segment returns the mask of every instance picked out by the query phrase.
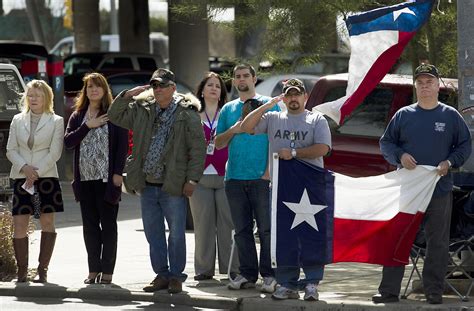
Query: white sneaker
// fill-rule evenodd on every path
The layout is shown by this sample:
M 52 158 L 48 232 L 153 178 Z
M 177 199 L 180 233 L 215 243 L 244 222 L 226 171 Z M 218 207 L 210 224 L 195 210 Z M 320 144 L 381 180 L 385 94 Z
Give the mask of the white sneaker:
M 240 289 L 255 288 L 255 283 L 249 281 L 243 276 L 239 274 L 235 279 L 231 279 L 227 286 L 228 288 L 229 289 L 236 290 Z
M 274 277 L 265 277 L 264 276 L 263 281 L 261 288 L 261 292 L 267 293 L 271 293 L 275 292 L 275 290 L 277 283 Z
M 319 299 L 319 294 L 317 288 L 317 284 L 312 283 L 308 283 L 305 288 L 304 300 L 309 301 L 318 301 Z
M 279 300 L 290 299 L 299 299 L 300 297 L 298 291 L 287 288 L 283 286 L 278 286 L 278 287 L 272 295 L 272 298 Z

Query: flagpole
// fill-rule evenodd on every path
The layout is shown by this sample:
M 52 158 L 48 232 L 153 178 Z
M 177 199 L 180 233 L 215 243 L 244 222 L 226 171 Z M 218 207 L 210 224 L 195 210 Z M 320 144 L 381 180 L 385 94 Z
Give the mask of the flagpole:
M 277 204 L 278 186 L 279 164 L 279 160 L 278 153 L 272 153 L 272 165 L 271 188 L 271 197 L 272 195 L 271 202 L 271 260 L 272 268 L 277 268 L 276 251 L 276 236 L 277 230 L 276 226 L 277 214 Z

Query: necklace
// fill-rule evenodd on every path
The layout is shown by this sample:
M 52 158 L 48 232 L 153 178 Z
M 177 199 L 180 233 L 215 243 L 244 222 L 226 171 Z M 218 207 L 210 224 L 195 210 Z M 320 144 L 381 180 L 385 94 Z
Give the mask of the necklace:
M 94 115 L 93 117 L 92 114 L 90 108 L 87 110 L 88 118 L 90 120 L 96 117 L 98 113 L 98 110 Z

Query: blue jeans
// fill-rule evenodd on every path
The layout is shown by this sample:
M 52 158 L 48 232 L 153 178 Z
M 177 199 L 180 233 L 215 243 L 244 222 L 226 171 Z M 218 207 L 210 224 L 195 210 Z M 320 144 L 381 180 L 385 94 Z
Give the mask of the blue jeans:
M 299 280 L 300 274 L 300 267 L 276 267 L 276 277 L 277 283 L 285 287 L 293 290 L 297 290 L 302 289 L 309 283 L 319 284 L 319 281 L 322 280 L 324 271 L 324 266 L 314 266 L 310 267 L 302 267 L 305 274 L 305 279 Z
M 183 273 L 186 262 L 186 242 L 185 237 L 186 215 L 186 202 L 184 196 L 172 196 L 162 190 L 161 187 L 147 185 L 141 193 L 141 204 L 142 218 L 145 234 L 150 247 L 150 255 L 152 267 L 156 274 L 168 279 L 175 278 L 183 282 L 187 279 L 187 275 Z M 165 232 L 165 218 L 169 227 L 169 235 L 167 244 Z
M 241 274 L 248 280 L 252 282 L 257 282 L 259 270 L 262 277 L 274 276 L 274 272 L 271 267 L 270 250 L 270 227 L 271 223 L 270 210 L 269 181 L 261 179 L 257 180 L 229 180 L 225 182 L 225 189 L 235 229 L 235 239 L 238 251 L 240 265 L 239 269 Z M 257 257 L 257 253 L 253 231 L 253 220 L 255 216 L 257 224 L 260 243 L 260 266 Z

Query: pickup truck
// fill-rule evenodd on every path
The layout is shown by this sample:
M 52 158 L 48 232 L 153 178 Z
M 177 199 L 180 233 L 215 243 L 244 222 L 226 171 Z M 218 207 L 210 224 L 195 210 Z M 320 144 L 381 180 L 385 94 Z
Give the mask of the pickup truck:
M 330 155 L 324 159 L 325 167 L 333 171 L 346 175 L 356 177 L 370 176 L 383 174 L 395 169 L 383 158 L 379 146 L 379 140 L 390 120 L 397 110 L 414 102 L 413 79 L 411 75 L 399 75 L 387 74 L 384 78 L 345 121 L 340 127 L 331 119 L 327 117 L 332 135 L 332 150 Z M 306 104 L 306 109 L 311 110 L 316 106 L 326 102 L 332 101 L 344 96 L 347 87 L 348 73 L 324 76 L 320 78 L 314 86 Z M 457 79 L 442 78 L 440 87 L 439 100 L 445 103 L 457 108 L 457 93 L 458 83 Z
M 9 176 L 11 165 L 10 161 L 6 157 L 6 146 L 8 138 L 10 125 L 12 119 L 15 114 L 19 113 L 21 109 L 20 102 L 22 93 L 25 91 L 25 85 L 17 67 L 11 64 L 6 64 L 0 63 L 0 201 L 6 201 L 12 192 Z

